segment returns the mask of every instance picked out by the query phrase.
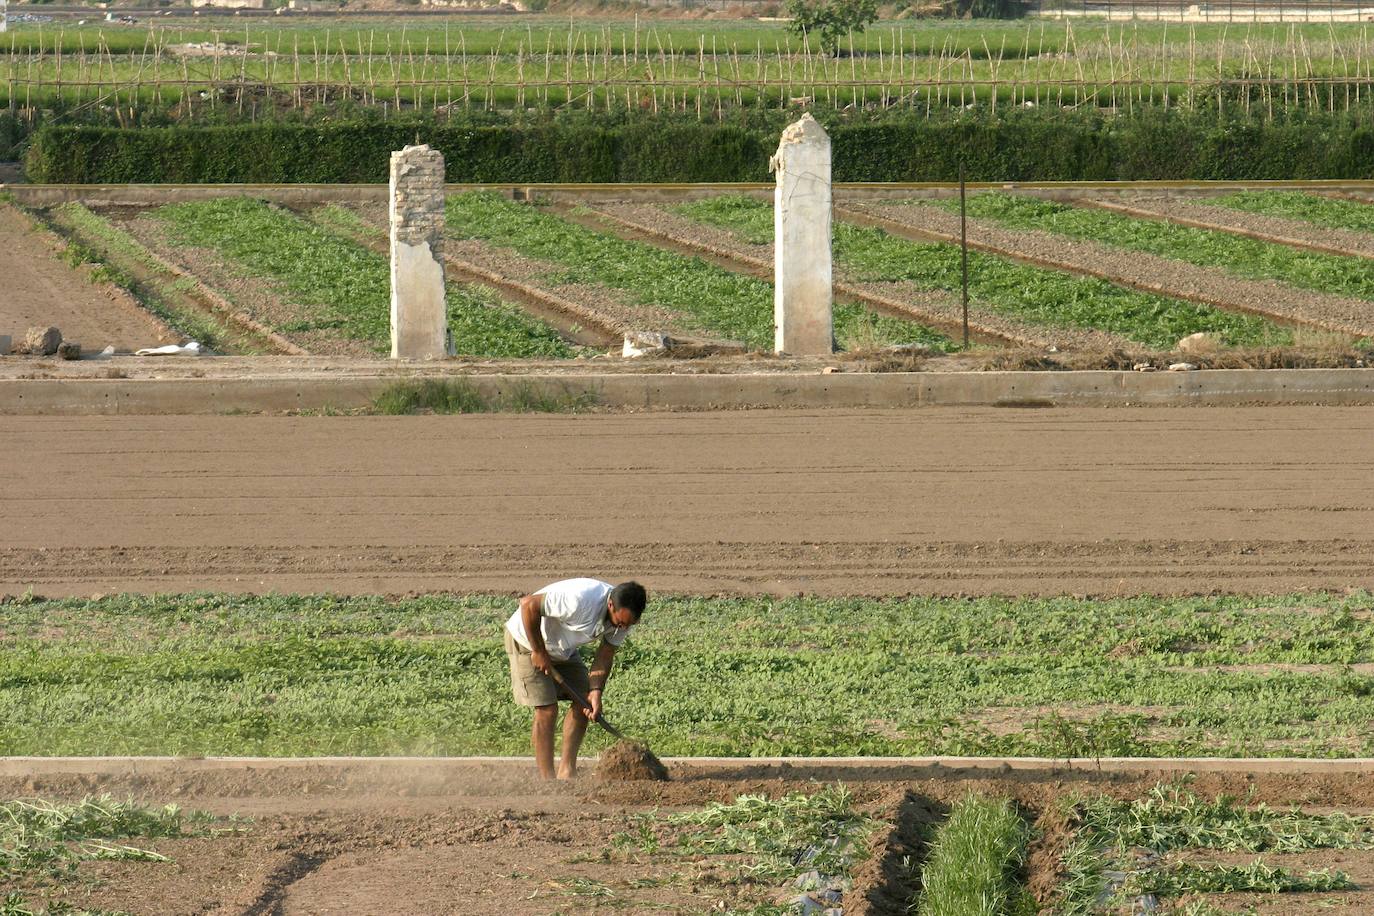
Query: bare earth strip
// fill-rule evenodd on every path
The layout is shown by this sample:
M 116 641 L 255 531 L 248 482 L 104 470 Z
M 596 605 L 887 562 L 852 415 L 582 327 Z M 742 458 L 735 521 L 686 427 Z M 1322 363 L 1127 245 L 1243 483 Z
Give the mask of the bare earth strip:
M 1268 237 L 1262 240 L 1284 243 L 1291 240 L 1339 254 L 1374 258 L 1374 234 L 1344 229 L 1328 228 L 1301 220 L 1250 212 L 1207 203 L 1205 199 L 1193 199 L 1147 196 L 1105 201 L 1086 201 L 1097 206 L 1104 204 L 1120 205 L 1176 221 L 1193 221 L 1226 230 Z
M 134 841 L 171 857 L 172 863 L 104 862 L 82 865 L 82 873 L 106 878 L 79 898 L 86 907 L 154 914 L 221 914 L 415 913 L 526 916 L 589 911 L 595 898 L 577 897 L 577 889 L 601 886 L 613 896 L 601 902 L 616 912 L 711 912 L 740 892 L 734 881 L 700 880 L 701 858 L 605 856 L 617 833 L 635 830 L 635 814 L 699 807 L 746 793 L 816 792 L 818 785 L 843 779 L 857 810 L 912 829 L 940 821 L 952 802 L 972 792 L 1013 798 L 1032 819 L 1075 792 L 1136 799 L 1177 772 L 1046 768 L 980 768 L 847 762 L 770 765 L 743 760 L 724 768 L 676 761 L 668 784 L 601 781 L 588 771 L 575 783 L 541 784 L 532 779 L 528 759 L 459 766 L 440 760 L 271 762 L 251 761 L 210 770 L 194 762 L 116 767 L 63 762 L 0 778 L 0 793 L 7 797 L 41 796 L 74 799 L 100 792 L 254 818 L 240 834 L 206 838 Z M 1374 803 L 1374 776 L 1360 772 L 1200 772 L 1189 787 L 1204 797 L 1225 794 L 1282 809 L 1297 805 L 1361 813 Z M 908 850 L 888 836 L 872 849 L 878 861 L 858 867 L 843 903 L 845 913 L 898 916 L 908 910 L 877 865 Z M 1369 856 L 1354 852 L 1304 854 L 1282 860 L 1300 870 L 1330 863 L 1349 870 L 1363 882 L 1347 903 L 1295 912 L 1368 913 Z
M 654 588 L 674 592 L 864 594 L 1259 593 L 1374 586 L 1374 417 L 1360 408 L 847 411 L 558 416 L 0 418 L 0 484 L 7 524 L 0 526 L 0 592 L 54 595 L 194 589 L 397 593 L 440 590 L 514 592 L 561 574 L 640 576 Z
M 682 217 L 659 205 L 643 204 L 612 204 L 594 207 L 596 213 L 628 227 L 688 247 L 699 246 L 705 252 L 720 252 L 735 261 L 735 269 L 749 271 L 770 280 L 772 276 L 773 245 L 750 244 L 724 229 Z M 1139 346 L 1125 338 L 1105 332 L 1088 329 L 1030 324 L 972 303 L 970 307 L 970 326 L 976 335 L 1027 346 L 1104 350 Z M 858 294 L 880 302 L 891 302 L 935 326 L 957 335 L 962 318 L 962 305 L 958 296 L 948 292 L 921 289 L 911 282 L 856 282 L 839 270 L 836 291 L 840 296 Z
M 55 251 L 21 214 L 8 205 L 0 205 L 0 324 L 0 333 L 12 336 L 17 346 L 29 326 L 58 326 L 65 338 L 81 343 L 84 351 L 97 352 L 108 345 L 124 351 L 159 345 L 175 338 L 161 322 L 138 306 L 126 293 L 107 284 L 91 284 L 83 272 L 73 269 L 56 259 Z
M 1232 310 L 1264 315 L 1282 321 L 1301 323 L 1358 336 L 1374 335 L 1374 303 L 1359 299 L 1324 294 L 1268 281 L 1247 280 L 1217 268 L 1207 268 L 1161 257 L 1046 232 L 1006 229 L 991 222 L 969 219 L 968 228 L 969 241 L 1009 255 L 1023 255 L 1072 271 L 1076 270 L 1108 276 L 1118 281 L 1164 295 L 1209 302 Z M 959 215 L 928 206 L 901 204 L 855 204 L 848 209 L 904 224 L 914 229 L 956 238 L 959 232 Z

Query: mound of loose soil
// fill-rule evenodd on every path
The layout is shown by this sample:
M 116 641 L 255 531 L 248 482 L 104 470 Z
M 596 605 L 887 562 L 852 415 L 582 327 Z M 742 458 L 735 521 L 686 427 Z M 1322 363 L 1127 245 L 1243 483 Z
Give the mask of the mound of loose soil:
M 601 753 L 597 768 L 597 774 L 601 779 L 626 781 L 631 780 L 646 780 L 667 781 L 669 777 L 666 767 L 644 744 L 626 739 L 619 741 Z

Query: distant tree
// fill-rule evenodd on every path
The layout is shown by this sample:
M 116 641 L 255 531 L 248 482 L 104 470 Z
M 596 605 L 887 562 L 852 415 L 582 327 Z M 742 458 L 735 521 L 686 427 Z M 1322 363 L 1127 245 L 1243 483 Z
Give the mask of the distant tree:
M 804 36 L 818 40 L 821 48 L 832 55 L 838 55 L 840 41 L 851 32 L 862 32 L 867 25 L 877 20 L 877 0 L 787 0 L 786 13 L 790 18 L 789 29 L 800 37 Z
M 970 19 L 978 18 L 1007 19 L 1023 18 L 1030 8 L 1030 0 L 946 0 L 946 8 L 949 14 L 959 18 Z

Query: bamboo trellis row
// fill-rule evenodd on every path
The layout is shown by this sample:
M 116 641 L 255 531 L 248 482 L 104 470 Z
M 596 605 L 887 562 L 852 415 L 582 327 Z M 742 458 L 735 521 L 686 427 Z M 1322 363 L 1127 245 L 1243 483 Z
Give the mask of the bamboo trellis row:
M 1294 26 L 1279 40 L 1238 27 L 1212 40 L 1200 40 L 1194 27 L 1182 24 L 1160 41 L 1143 41 L 1130 23 L 1080 43 L 1072 25 L 1051 36 L 1043 24 L 1029 26 L 1018 41 L 962 50 L 895 27 L 869 32 L 865 49 L 842 45 L 838 56 L 823 52 L 810 40 L 723 47 L 703 36 L 692 46 L 682 47 L 650 30 L 628 37 L 609 33 L 569 33 L 565 44 L 518 39 L 512 52 L 469 54 L 464 32 L 444 33 L 443 42 L 394 42 L 390 33 L 301 39 L 279 33 L 270 48 L 245 31 L 242 45 L 217 41 L 203 48 L 174 47 L 166 32 L 150 31 L 141 51 L 115 54 L 101 35 L 77 31 L 75 43 L 54 32 L 52 46 L 25 52 L 12 32 L 0 77 L 9 111 L 31 115 L 40 108 L 110 111 L 122 121 L 150 108 L 186 114 L 228 106 L 249 117 L 347 100 L 391 113 L 413 110 L 443 112 L 529 108 L 690 112 L 706 119 L 740 107 L 908 108 L 929 114 L 951 108 L 1061 107 L 1133 111 L 1135 107 L 1236 108 L 1271 115 L 1284 108 L 1349 110 L 1369 102 L 1374 89 L 1374 50 L 1367 30 L 1315 40 Z

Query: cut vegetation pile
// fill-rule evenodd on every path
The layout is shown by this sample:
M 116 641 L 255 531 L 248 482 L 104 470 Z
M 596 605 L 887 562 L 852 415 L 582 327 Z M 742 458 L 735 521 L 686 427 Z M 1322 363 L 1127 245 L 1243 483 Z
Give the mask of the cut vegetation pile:
M 146 846 L 148 840 L 207 836 L 239 830 L 242 823 L 197 811 L 184 811 L 175 805 L 153 808 L 106 795 L 86 798 L 74 803 L 32 797 L 0 802 L 0 890 L 8 893 L 0 899 L 0 915 L 27 916 L 35 912 L 79 916 L 89 911 L 71 905 L 93 889 L 97 882 L 83 873 L 82 864 L 93 862 L 171 863 L 173 859 Z M 29 900 L 48 899 L 47 910 L 29 910 Z

